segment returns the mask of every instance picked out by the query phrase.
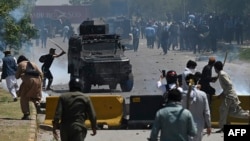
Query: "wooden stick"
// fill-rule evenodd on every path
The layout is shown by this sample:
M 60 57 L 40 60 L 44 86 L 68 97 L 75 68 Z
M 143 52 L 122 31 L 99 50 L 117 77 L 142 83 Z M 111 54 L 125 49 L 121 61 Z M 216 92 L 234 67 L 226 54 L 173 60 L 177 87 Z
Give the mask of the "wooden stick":
M 227 59 L 228 53 L 228 52 L 227 50 L 224 58 L 223 67 L 225 64 Z
M 190 105 L 190 96 L 192 91 L 192 87 L 194 82 L 191 78 L 189 81 L 189 86 L 187 94 L 187 99 L 186 108 L 189 109 Z
M 53 40 L 51 39 L 48 40 L 50 41 L 60 49 L 65 52 L 60 45 Z

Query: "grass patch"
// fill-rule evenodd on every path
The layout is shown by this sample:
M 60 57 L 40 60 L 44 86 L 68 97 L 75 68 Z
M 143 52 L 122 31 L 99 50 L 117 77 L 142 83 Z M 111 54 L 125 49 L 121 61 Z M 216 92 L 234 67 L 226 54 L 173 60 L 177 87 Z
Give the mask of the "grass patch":
M 249 61 L 250 59 L 250 48 L 240 48 L 239 53 L 239 59 L 245 61 Z
M 29 138 L 29 130 L 30 124 L 28 127 L 27 125 L 29 124 L 18 124 L 18 126 L 13 126 L 15 122 L 12 122 L 12 124 L 10 123 L 5 123 L 5 125 L 1 125 L 0 134 L 0 136 L 1 140 L 6 141 L 27 141 Z
M 9 93 L 5 90 L 1 88 L 0 89 L 0 139 L 4 141 L 26 141 L 29 139 L 30 121 L 28 121 L 20 120 L 23 115 L 21 111 L 20 105 L 20 101 L 14 102 L 13 103 L 13 99 Z
M 0 111 L 0 118 L 18 119 L 20 119 L 22 116 L 21 108 L 20 107 L 20 103 L 19 101 L 15 102 L 13 102 L 13 99 L 9 93 L 9 92 L 1 88 L 0 89 L 0 108 L 1 106 Z

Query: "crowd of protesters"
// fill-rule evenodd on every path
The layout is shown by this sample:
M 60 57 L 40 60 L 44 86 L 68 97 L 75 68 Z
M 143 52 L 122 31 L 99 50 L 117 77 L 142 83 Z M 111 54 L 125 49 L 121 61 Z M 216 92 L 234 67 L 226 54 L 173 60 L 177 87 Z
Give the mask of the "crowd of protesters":
M 156 44 L 157 48 L 162 48 L 164 54 L 166 54 L 169 49 L 176 50 L 178 49 L 182 51 L 193 51 L 194 54 L 198 52 L 199 53 L 206 51 L 212 52 L 216 52 L 218 50 L 217 43 L 220 42 L 224 42 L 232 45 L 232 42 L 236 42 L 238 45 L 242 45 L 244 40 L 246 40 L 250 37 L 249 34 L 250 33 L 248 28 L 250 25 L 250 21 L 242 16 L 231 16 L 224 14 L 219 15 L 213 14 L 189 14 L 185 20 L 174 20 L 173 18 L 169 18 L 165 21 L 161 21 L 157 20 L 141 18 L 133 23 L 140 29 L 141 35 L 141 39 L 146 38 L 148 48 L 154 48 L 154 44 Z
M 223 64 L 221 61 L 217 61 L 214 56 L 210 56 L 207 65 L 206 64 L 200 73 L 199 70 L 196 70 L 197 62 L 190 60 L 187 61 L 186 66 L 183 72 L 178 75 L 175 70 L 170 70 L 165 74 L 163 70 L 160 78 L 157 82 L 157 86 L 162 92 L 164 100 L 166 103 L 165 107 L 159 109 L 156 113 L 149 140 L 152 141 L 157 141 L 158 134 L 161 132 L 160 137 L 161 141 L 165 140 L 169 140 L 194 141 L 202 141 L 204 134 L 210 135 L 212 130 L 211 115 L 212 95 L 215 95 L 215 89 L 209 85 L 219 80 L 220 86 L 223 90 L 218 96 L 221 100 L 220 109 L 212 108 L 219 111 L 219 125 L 220 129 L 214 132 L 217 133 L 224 132 L 224 125 L 226 125 L 228 121 L 228 116 L 243 119 L 249 119 L 250 115 L 249 110 L 244 110 L 240 105 L 241 101 L 239 99 L 229 75 L 223 70 Z M 213 67 L 217 75 L 212 73 Z M 166 81 L 162 81 L 165 77 Z M 182 128 L 179 127 L 186 127 Z

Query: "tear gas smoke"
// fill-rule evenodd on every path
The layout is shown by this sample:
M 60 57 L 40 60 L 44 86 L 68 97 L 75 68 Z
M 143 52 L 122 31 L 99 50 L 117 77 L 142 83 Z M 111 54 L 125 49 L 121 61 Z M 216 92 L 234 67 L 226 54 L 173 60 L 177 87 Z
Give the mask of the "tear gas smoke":
M 250 79 L 248 76 L 250 75 L 249 68 L 249 64 L 243 64 L 245 63 L 238 64 L 238 55 L 237 57 L 238 51 L 235 50 L 233 51 L 228 52 L 228 54 L 225 65 L 223 69 L 225 71 L 228 73 L 231 79 L 235 90 L 238 95 L 250 95 Z M 202 71 L 203 68 L 207 63 L 208 58 L 204 59 L 200 62 L 196 62 L 198 63 L 198 71 Z M 216 90 L 216 94 L 220 94 L 222 91 L 222 90 L 218 81 L 215 83 L 210 83 Z M 225 56 L 225 54 L 221 53 L 219 53 L 214 56 L 216 56 L 216 60 L 219 61 L 224 62 Z M 212 71 L 212 76 L 216 76 L 218 74 L 214 71 L 214 67 Z M 201 57 L 204 58 L 204 57 L 205 56 Z
M 18 22 L 25 16 L 25 10 L 24 12 L 25 7 L 23 6 L 22 6 L 18 7 L 18 8 L 13 10 L 13 11 L 10 12 L 11 17 L 13 17 L 17 23 Z

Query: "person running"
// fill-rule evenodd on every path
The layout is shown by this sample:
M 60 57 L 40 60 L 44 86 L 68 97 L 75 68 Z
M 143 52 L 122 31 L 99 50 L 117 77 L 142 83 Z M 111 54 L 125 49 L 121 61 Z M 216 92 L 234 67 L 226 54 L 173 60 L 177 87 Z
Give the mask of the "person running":
M 2 58 L 3 65 L 2 63 L 2 72 L 0 81 L 1 83 L 2 79 L 5 79 L 6 81 L 6 83 L 8 90 L 10 93 L 12 97 L 14 102 L 16 102 L 18 100 L 17 96 L 17 92 L 19 88 L 17 81 L 15 77 L 15 73 L 17 69 L 17 64 L 16 59 L 15 57 L 11 55 L 11 51 L 7 50 L 8 51 L 4 51 L 5 56 L 6 57 Z
M 220 130 L 216 131 L 216 133 L 219 133 L 224 131 L 224 126 L 227 122 L 227 119 L 228 115 L 232 116 L 237 118 L 248 119 L 250 118 L 250 115 L 249 110 L 243 110 L 239 103 L 241 103 L 236 92 L 234 88 L 233 83 L 230 77 L 223 69 L 223 64 L 221 61 L 217 61 L 216 63 L 215 61 L 214 68 L 215 72 L 218 74 L 218 78 L 220 85 L 223 90 L 219 96 L 218 97 L 222 99 L 222 102 L 219 109 L 220 116 L 219 119 L 219 124 Z
M 45 111 L 41 110 L 41 105 L 40 105 L 42 94 L 42 80 L 43 74 L 41 70 L 39 68 L 34 62 L 30 62 L 25 56 L 22 55 L 18 57 L 17 61 L 18 65 L 17 70 L 15 75 L 16 79 L 19 79 L 19 77 L 22 81 L 18 94 L 18 95 L 20 98 L 20 102 L 21 108 L 23 115 L 22 120 L 30 120 L 30 108 L 29 103 L 30 101 L 33 102 L 36 108 L 37 112 L 37 114 L 43 114 L 44 112 Z
M 44 55 L 39 58 L 39 61 L 43 63 L 42 68 L 42 72 L 44 73 L 43 84 L 43 89 L 46 90 L 44 89 L 49 90 L 54 90 L 52 89 L 51 89 L 51 85 L 53 81 L 53 76 L 50 70 L 50 68 L 54 60 L 54 58 L 56 58 L 61 56 L 66 53 L 62 50 L 63 51 L 59 54 L 56 54 L 55 51 L 57 49 L 51 48 L 50 47 L 49 54 Z M 46 85 L 46 79 L 48 79 L 48 84 L 46 88 Z
M 87 134 L 87 129 L 84 124 L 87 117 L 90 121 L 91 125 L 92 132 L 93 130 L 92 136 L 96 135 L 97 126 L 96 115 L 94 108 L 91 101 L 89 97 L 80 92 L 77 92 L 77 89 L 73 88 L 74 90 L 71 92 L 65 93 L 59 96 L 59 98 L 54 118 L 52 124 L 53 122 L 53 135 L 57 141 L 59 138 L 59 136 L 56 131 L 59 127 L 60 133 L 61 141 L 84 141 L 85 138 Z

